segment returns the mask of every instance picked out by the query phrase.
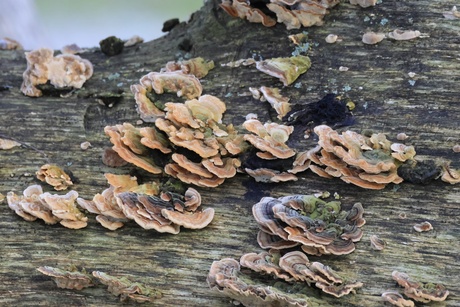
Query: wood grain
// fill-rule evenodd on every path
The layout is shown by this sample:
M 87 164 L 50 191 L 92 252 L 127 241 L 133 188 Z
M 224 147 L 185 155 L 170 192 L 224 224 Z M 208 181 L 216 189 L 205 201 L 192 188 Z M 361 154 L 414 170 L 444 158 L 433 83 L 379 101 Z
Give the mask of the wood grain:
M 447 301 L 430 306 L 460 306 L 460 260 L 460 188 L 437 181 L 425 186 L 405 183 L 378 191 L 367 191 L 337 180 L 326 180 L 306 171 L 296 183 L 258 184 L 241 173 L 215 189 L 198 189 L 203 198 L 203 206 L 216 208 L 216 217 L 210 226 L 202 230 L 184 230 L 174 236 L 144 230 L 132 223 L 114 232 L 106 231 L 92 219 L 87 228 L 75 231 L 58 226 L 48 226 L 41 222 L 26 222 L 12 212 L 4 202 L 0 208 L 0 305 L 5 306 L 118 306 L 123 305 L 101 287 L 77 291 L 58 289 L 49 278 L 41 275 L 35 268 L 46 265 L 63 268 L 71 264 L 142 282 L 162 290 L 164 297 L 151 305 L 160 306 L 232 306 L 232 302 L 207 288 L 206 276 L 212 261 L 228 257 L 239 258 L 243 253 L 260 251 L 256 241 L 257 226 L 251 214 L 251 206 L 264 196 L 279 196 L 327 191 L 340 193 L 344 207 L 348 209 L 356 202 L 363 202 L 367 222 L 363 229 L 365 233 L 355 252 L 347 256 L 325 257 L 319 259 L 346 276 L 363 282 L 364 286 L 357 294 L 338 299 L 312 291 L 327 306 L 383 306 L 380 293 L 397 287 L 390 274 L 394 270 L 404 271 L 416 279 L 444 284 L 451 293 Z M 104 126 L 127 122 L 134 123 L 139 119 L 129 86 L 149 71 L 158 71 L 167 62 L 185 55 L 177 46 L 186 38 L 192 43 L 191 55 L 214 60 L 217 66 L 203 81 L 204 93 L 218 96 L 228 104 L 224 122 L 240 125 L 247 113 L 256 111 L 261 120 L 276 119 L 268 104 L 255 101 L 248 92 L 248 86 L 283 86 L 278 80 L 259 72 L 254 67 L 226 68 L 219 64 L 247 57 L 265 58 L 289 56 L 294 49 L 286 35 L 301 31 L 288 31 L 281 25 L 272 28 L 233 19 L 220 10 L 216 0 L 206 2 L 203 8 L 194 14 L 188 24 L 182 23 L 160 39 L 127 49 L 120 55 L 108 58 L 95 48 L 84 54 L 95 66 L 95 73 L 85 86 L 68 98 L 46 95 L 39 98 L 24 97 L 19 89 L 27 62 L 21 51 L 0 51 L 0 137 L 8 137 L 24 143 L 21 147 L 0 151 L 0 192 L 6 195 L 8 191 L 22 192 L 27 186 L 38 182 L 32 174 L 44 163 L 55 163 L 70 170 L 78 180 L 75 189 L 87 200 L 107 187 L 104 172 L 131 173 L 144 180 L 153 178 L 132 166 L 115 169 L 104 166 L 101 161 L 102 150 L 110 144 L 103 132 Z M 397 133 L 404 132 L 409 136 L 405 144 L 415 145 L 418 158 L 429 160 L 450 159 L 454 168 L 460 168 L 459 154 L 452 151 L 452 146 L 459 143 L 460 91 L 459 20 L 444 20 L 442 12 L 451 8 L 447 2 L 430 0 L 410 1 L 385 0 L 374 8 L 362 9 L 343 2 L 326 17 L 324 26 L 307 29 L 312 46 L 310 53 L 313 67 L 292 86 L 283 88 L 282 93 L 291 98 L 291 103 L 311 103 L 330 92 L 346 95 L 356 103 L 356 123 L 348 129 L 356 131 L 367 129 L 385 133 L 395 142 Z M 384 41 L 374 46 L 363 45 L 360 38 L 366 30 L 389 31 L 395 28 L 416 29 L 430 36 L 410 41 Z M 371 251 L 369 238 L 374 233 L 389 243 L 383 252 Z M 435 229 L 426 233 L 416 233 L 411 226 L 427 219 Z M 338 34 L 344 41 L 331 45 L 323 41 L 329 33 Z M 312 147 L 314 140 L 298 140 L 297 149 Z M 112 108 L 98 104 L 97 99 L 117 102 Z M 84 140 L 94 145 L 85 152 L 79 148 Z M 348 72 L 339 72 L 339 66 L 349 67 Z M 400 219 L 399 213 L 406 213 L 407 219 Z M 414 79 L 408 76 L 409 71 L 416 73 Z

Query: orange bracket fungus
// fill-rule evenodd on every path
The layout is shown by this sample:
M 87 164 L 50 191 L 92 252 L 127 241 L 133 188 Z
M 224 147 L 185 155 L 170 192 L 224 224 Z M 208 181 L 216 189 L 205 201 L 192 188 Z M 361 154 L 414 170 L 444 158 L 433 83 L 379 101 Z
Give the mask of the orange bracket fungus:
M 449 295 L 449 291 L 442 285 L 438 284 L 428 283 L 419 282 L 411 279 L 408 274 L 402 272 L 394 271 L 393 270 L 392 275 L 393 279 L 402 287 L 404 287 L 404 295 L 418 302 L 427 303 L 434 301 L 444 301 L 447 297 Z
M 65 227 L 73 229 L 79 229 L 87 226 L 87 217 L 76 207 L 75 202 L 78 196 L 77 191 L 71 191 L 64 195 L 51 194 L 47 192 L 44 194 L 40 185 L 31 185 L 23 191 L 23 196 L 19 196 L 12 192 L 8 192 L 7 196 L 7 200 L 9 207 L 26 220 L 29 221 L 33 221 L 38 218 L 43 220 L 47 224 L 55 224 L 58 222 Z
M 314 162 L 308 166 L 310 170 L 322 177 L 329 178 L 338 177 L 344 181 L 368 189 L 382 189 L 389 183 L 400 184 L 403 180 L 397 173 L 398 168 L 405 160 L 412 159 L 415 155 L 415 150 L 412 146 L 408 146 L 401 144 L 393 144 L 387 140 L 384 134 L 373 134 L 369 137 L 357 133 L 352 131 L 346 131 L 341 134 L 326 125 L 321 125 L 314 128 L 315 133 L 320 137 L 318 142 L 319 146 L 297 157 L 307 163 Z M 300 167 L 300 161 L 296 161 L 297 167 Z M 308 159 L 303 158 L 308 155 Z
M 286 86 L 292 84 L 299 76 L 307 71 L 311 66 L 311 62 L 309 56 L 298 55 L 287 58 L 274 58 L 256 62 L 256 68 L 261 71 L 267 74 L 277 78 Z
M 355 203 L 349 212 L 341 211 L 340 202 L 336 201 L 327 202 L 312 195 L 294 195 L 277 198 L 265 197 L 252 207 L 253 215 L 259 226 L 258 243 L 263 248 L 284 249 L 299 245 L 305 253 L 315 255 L 329 254 L 340 255 L 348 254 L 354 251 L 356 242 L 360 241 L 363 234 L 361 228 L 366 223 L 362 217 L 364 210 L 360 203 Z
M 148 302 L 152 302 L 162 297 L 162 293 L 156 289 L 148 287 L 141 283 L 131 281 L 125 277 L 115 277 L 100 271 L 93 271 L 91 274 L 103 284 L 108 286 L 108 291 L 114 295 L 119 296 L 121 301 L 125 301 L 130 299 L 138 303 Z
M 156 165 L 151 156 L 154 150 L 158 150 L 163 153 L 168 153 L 172 151 L 168 147 L 169 144 L 163 134 L 153 127 L 137 128 L 127 122 L 122 125 L 106 126 L 104 130 L 109 137 L 113 145 L 112 149 L 124 160 L 144 169 L 149 172 L 154 174 L 158 174 L 162 173 L 162 169 Z
M 83 269 L 80 273 L 75 266 L 68 270 L 63 270 L 58 268 L 47 266 L 43 266 L 36 269 L 44 275 L 52 277 L 56 284 L 58 288 L 81 290 L 87 287 L 91 287 L 95 285 L 93 279 L 91 275 L 86 273 L 87 272 Z
M 37 178 L 42 181 L 45 182 L 54 187 L 54 189 L 58 191 L 61 190 L 66 190 L 69 186 L 73 185 L 70 176 L 64 172 L 61 168 L 55 165 L 45 164 L 36 172 Z
M 63 54 L 53 57 L 53 50 L 46 48 L 42 48 L 29 52 L 25 52 L 27 61 L 27 68 L 23 74 L 24 81 L 21 86 L 21 90 L 25 95 L 33 97 L 38 97 L 42 95 L 42 91 L 36 86 L 49 82 L 57 88 L 70 87 L 77 88 L 81 88 L 86 81 L 93 75 L 93 66 L 89 61 L 73 54 Z

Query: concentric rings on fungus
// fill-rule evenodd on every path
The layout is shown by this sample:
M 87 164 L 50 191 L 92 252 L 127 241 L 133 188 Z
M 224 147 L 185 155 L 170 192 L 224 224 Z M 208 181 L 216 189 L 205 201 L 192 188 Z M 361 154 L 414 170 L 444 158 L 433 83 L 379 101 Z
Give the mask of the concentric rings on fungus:
M 348 254 L 354 251 L 356 242 L 361 239 L 363 234 L 360 228 L 366 222 L 362 217 L 364 211 L 360 203 L 356 203 L 349 212 L 341 211 L 340 202 L 336 201 L 327 202 L 312 195 L 294 195 L 292 196 L 277 198 L 265 197 L 259 202 L 253 206 L 253 214 L 260 228 L 258 239 L 259 244 L 264 248 L 275 248 L 280 249 L 289 248 L 300 244 L 304 252 L 315 255 L 330 254 L 341 255 Z

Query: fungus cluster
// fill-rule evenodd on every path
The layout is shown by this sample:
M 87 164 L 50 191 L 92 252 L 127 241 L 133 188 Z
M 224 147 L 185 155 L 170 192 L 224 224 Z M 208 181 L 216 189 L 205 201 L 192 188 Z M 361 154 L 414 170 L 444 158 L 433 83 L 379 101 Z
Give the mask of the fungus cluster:
M 175 152 L 172 156 L 173 162 L 166 165 L 164 170 L 167 174 L 177 178 L 184 182 L 204 187 L 214 187 L 220 185 L 227 178 L 233 177 L 236 173 L 236 168 L 240 166 L 240 161 L 232 156 L 240 154 L 245 147 L 242 137 L 237 132 L 232 125 L 225 125 L 221 123 L 223 114 L 226 109 L 225 103 L 216 97 L 209 95 L 204 95 L 197 99 L 189 100 L 184 103 L 166 103 L 166 118 L 158 118 L 155 122 L 156 127 L 167 135 L 169 140 L 177 148 L 181 148 L 190 154 L 186 155 Z M 195 161 L 191 160 L 195 157 Z
M 290 283 L 294 283 L 293 287 L 299 288 L 299 284 L 313 284 L 324 292 L 336 297 L 341 297 L 355 291 L 364 285 L 360 282 L 353 282 L 347 281 L 331 268 L 319 262 L 310 262 L 307 256 L 301 252 L 294 251 L 281 255 L 278 251 L 270 250 L 270 252 L 250 253 L 243 255 L 239 262 L 231 258 L 226 258 L 212 263 L 207 279 L 208 284 L 212 289 L 224 294 L 240 302 L 246 306 L 307 306 L 321 304 L 313 297 L 309 297 L 299 291 L 290 291 L 282 292 L 277 286 L 277 282 L 273 287 L 257 284 L 241 272 L 240 268 L 244 267 L 261 274 L 270 275 Z
M 414 147 L 388 141 L 383 133 L 373 134 L 369 137 L 357 133 L 352 131 L 346 131 L 341 134 L 326 125 L 321 125 L 314 128 L 315 133 L 319 136 L 318 146 L 298 155 L 294 164 L 296 168 L 294 172 L 309 168 L 313 172 L 322 177 L 329 178 L 337 177 L 348 183 L 354 184 L 363 188 L 374 189 L 382 189 L 389 183 L 399 184 L 404 180 L 398 176 L 397 170 L 400 165 L 407 160 L 412 159 L 415 155 Z
M 72 267 L 68 270 L 65 270 L 48 266 L 43 266 L 36 269 L 43 274 L 51 277 L 59 288 L 81 290 L 87 287 L 91 287 L 96 285 L 96 281 L 108 286 L 108 291 L 114 295 L 119 296 L 121 301 L 125 301 L 130 299 L 138 303 L 149 302 L 153 302 L 154 300 L 162 297 L 162 293 L 157 290 L 140 283 L 131 281 L 125 277 L 118 278 L 100 271 L 93 271 L 92 274 L 88 274 L 84 269 L 82 271 L 78 271 L 76 267 Z
M 96 219 L 102 226 L 111 230 L 115 230 L 123 226 L 126 221 L 133 220 L 144 229 L 153 229 L 159 232 L 175 234 L 179 233 L 181 226 L 192 229 L 200 229 L 206 227 L 212 220 L 214 216 L 214 209 L 210 208 L 203 210 L 198 210 L 201 203 L 201 196 L 195 189 L 190 188 L 185 192 L 184 196 L 169 192 L 160 193 L 160 186 L 154 182 L 138 185 L 136 178 L 128 175 L 121 175 L 105 174 L 111 186 L 100 194 L 96 194 L 91 201 L 85 200 L 81 198 L 77 199 L 79 206 L 92 213 L 98 214 Z
M 152 157 L 155 150 L 165 154 L 170 152 L 169 143 L 162 133 L 154 127 L 149 127 L 137 128 L 128 123 L 121 124 L 123 125 L 106 126 L 104 130 L 106 134 L 110 137 L 110 140 L 113 145 L 112 149 L 124 160 L 137 166 L 151 173 L 156 174 L 162 173 L 162 168 L 156 165 Z
M 400 286 L 404 288 L 404 295 L 411 299 L 415 301 L 424 303 L 428 303 L 432 301 L 444 301 L 450 293 L 442 284 L 425 283 L 414 280 L 410 278 L 408 274 L 402 272 L 394 271 L 392 273 L 392 277 Z
M 244 140 L 249 142 L 258 150 L 255 154 L 258 159 L 272 163 L 276 160 L 281 160 L 288 159 L 294 156 L 297 153 L 286 144 L 290 135 L 293 131 L 295 127 L 274 123 L 267 123 L 263 124 L 258 120 L 254 118 L 249 118 L 243 123 L 243 127 L 252 134 L 244 134 Z M 251 167 L 245 167 L 245 171 L 257 181 L 268 182 L 275 182 L 297 180 L 295 175 L 285 172 L 281 172 L 274 169 L 263 167 L 255 169 Z
M 184 61 L 176 62 L 168 62 L 165 67 L 159 72 L 151 72 L 140 79 L 140 84 L 131 85 L 131 90 L 134 95 L 138 112 L 142 120 L 146 122 L 154 122 L 157 118 L 165 115 L 163 109 L 155 100 L 155 94 L 162 94 L 166 92 L 176 93 L 179 98 L 183 96 L 189 99 L 198 98 L 202 93 L 202 86 L 199 80 L 207 75 L 209 71 L 214 67 L 213 61 L 207 61 L 200 57 Z
M 77 55 L 69 54 L 61 54 L 53 57 L 54 50 L 46 48 L 42 48 L 29 52 L 25 52 L 27 63 L 27 68 L 23 74 L 23 82 L 21 86 L 21 90 L 25 95 L 33 97 L 38 97 L 42 95 L 42 91 L 37 86 L 49 82 L 57 88 L 71 87 L 76 88 L 81 88 L 86 81 L 93 75 L 93 66 L 88 60 L 84 59 Z
M 277 198 L 265 197 L 252 208 L 254 217 L 260 228 L 257 239 L 259 244 L 262 248 L 285 249 L 300 245 L 305 253 L 319 256 L 325 254 L 342 255 L 352 253 L 355 249 L 355 245 L 362 237 L 363 233 L 360 227 L 364 225 L 365 221 L 362 216 L 364 211 L 360 203 L 354 204 L 350 211 L 341 211 L 341 204 L 337 201 L 327 202 L 312 195 L 293 195 Z
M 267 27 L 275 26 L 276 22 L 284 24 L 288 30 L 293 29 L 298 29 L 301 27 L 310 27 L 316 25 L 322 25 L 324 16 L 328 14 L 328 10 L 341 2 L 337 0 L 310 1 L 306 0 L 271 0 L 266 6 L 269 11 L 276 14 L 276 21 L 261 10 L 251 6 L 251 1 L 241 0 L 222 0 L 220 7 L 232 17 L 238 17 L 242 19 L 246 19 L 250 22 L 257 23 L 261 23 Z
M 66 190 L 69 186 L 74 185 L 69 175 L 57 165 L 46 164 L 42 166 L 36 173 L 37 178 L 41 181 L 53 186 L 55 190 L 59 191 L 60 190 Z
M 59 223 L 65 227 L 73 229 L 79 229 L 87 226 L 87 218 L 76 206 L 75 201 L 79 194 L 75 191 L 71 191 L 64 195 L 51 194 L 47 192 L 43 193 L 42 187 L 39 185 L 31 185 L 23 191 L 23 196 L 17 195 L 13 192 L 7 192 L 7 198 L 8 206 L 17 214 L 27 221 L 34 221 L 38 218 L 43 220 L 47 224 L 54 224 Z

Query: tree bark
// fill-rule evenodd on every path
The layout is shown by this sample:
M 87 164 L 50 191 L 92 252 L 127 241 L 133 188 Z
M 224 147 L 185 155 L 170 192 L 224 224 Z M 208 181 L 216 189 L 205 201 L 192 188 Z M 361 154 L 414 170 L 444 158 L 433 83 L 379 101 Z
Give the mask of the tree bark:
M 12 212 L 5 203 L 0 206 L 0 235 L 2 239 L 0 257 L 0 304 L 4 306 L 117 306 L 122 304 L 100 287 L 79 291 L 58 289 L 49 278 L 41 275 L 35 268 L 45 265 L 63 268 L 71 264 L 91 270 L 98 270 L 148 284 L 162 291 L 163 297 L 151 305 L 158 306 L 232 306 L 231 300 L 211 291 L 205 283 L 211 262 L 227 257 L 239 259 L 242 254 L 261 251 L 256 241 L 257 227 L 250 208 L 264 196 L 278 197 L 291 194 L 310 194 L 322 191 L 339 192 L 344 207 L 348 209 L 356 202 L 363 202 L 367 223 L 363 226 L 364 236 L 353 253 L 345 256 L 323 257 L 318 259 L 351 279 L 362 281 L 365 285 L 358 292 L 339 299 L 314 291 L 313 295 L 323 300 L 325 306 L 382 306 L 381 292 L 397 288 L 390 275 L 393 270 L 406 272 L 414 279 L 444 284 L 451 293 L 446 302 L 435 306 L 458 306 L 460 299 L 459 186 L 436 181 L 426 185 L 404 183 L 378 191 L 364 190 L 337 180 L 329 180 L 305 171 L 296 182 L 259 185 L 242 173 L 212 189 L 197 188 L 203 198 L 203 206 L 216 208 L 215 220 L 204 230 L 183 230 L 176 236 L 147 231 L 131 223 L 114 232 L 104 229 L 93 220 L 88 227 L 80 230 L 64 229 L 61 225 L 48 226 L 41 222 L 26 222 Z M 116 169 L 107 167 L 101 163 L 102 150 L 111 145 L 103 132 L 104 126 L 128 122 L 135 124 L 139 118 L 129 87 L 150 71 L 158 71 L 168 62 L 185 56 L 184 43 L 191 42 L 190 56 L 214 60 L 216 67 L 202 81 L 204 92 L 221 98 L 228 105 L 223 122 L 241 126 L 246 114 L 256 111 L 261 121 L 276 120 L 276 116 L 268 104 L 256 101 L 249 93 L 248 86 L 283 86 L 278 80 L 256 70 L 253 66 L 236 68 L 222 67 L 222 63 L 250 57 L 261 59 L 289 56 L 295 49 L 286 36 L 302 30 L 287 30 L 280 23 L 271 28 L 230 17 L 218 7 L 219 0 L 210 0 L 186 23 L 181 23 L 163 38 L 125 49 L 121 55 L 106 57 L 97 47 L 82 55 L 95 65 L 94 76 L 68 98 L 62 98 L 52 92 L 38 98 L 25 97 L 20 91 L 22 73 L 27 67 L 22 51 L 0 51 L 0 138 L 11 138 L 21 142 L 23 146 L 0 152 L 0 192 L 14 191 L 19 194 L 29 185 L 39 183 L 33 175 L 42 164 L 52 163 L 65 167 L 79 180 L 74 189 L 87 200 L 107 187 L 103 173 L 135 174 L 143 180 L 154 178 L 131 165 Z M 366 129 L 387 134 L 390 140 L 396 141 L 396 134 L 402 132 L 410 136 L 406 143 L 415 146 L 418 160 L 451 160 L 453 168 L 460 168 L 459 154 L 452 151 L 452 146 L 459 142 L 460 94 L 459 21 L 443 19 L 442 12 L 451 9 L 444 1 L 421 0 L 417 2 L 386 0 L 374 7 L 365 10 L 342 2 L 327 15 L 323 26 L 306 29 L 312 47 L 309 54 L 313 66 L 292 85 L 282 89 L 282 94 L 291 98 L 292 103 L 307 104 L 318 100 L 328 92 L 349 96 L 355 103 L 356 123 L 347 129 L 358 131 Z M 396 28 L 420 30 L 430 36 L 409 41 L 383 41 L 377 45 L 364 45 L 360 40 L 365 30 L 388 31 Z M 369 237 L 374 234 L 385 240 L 388 246 L 381 252 L 371 250 Z M 411 226 L 421 221 L 429 221 L 435 229 L 426 233 L 416 233 Z M 339 35 L 344 41 L 329 45 L 323 40 L 330 32 Z M 298 139 L 297 149 L 311 148 L 315 141 Z M 93 146 L 85 152 L 79 149 L 82 141 L 89 141 Z M 339 72 L 339 66 L 349 67 L 349 71 Z M 97 101 L 115 105 L 108 108 Z M 404 220 L 398 216 L 402 213 L 408 215 Z

